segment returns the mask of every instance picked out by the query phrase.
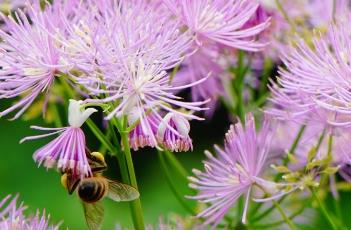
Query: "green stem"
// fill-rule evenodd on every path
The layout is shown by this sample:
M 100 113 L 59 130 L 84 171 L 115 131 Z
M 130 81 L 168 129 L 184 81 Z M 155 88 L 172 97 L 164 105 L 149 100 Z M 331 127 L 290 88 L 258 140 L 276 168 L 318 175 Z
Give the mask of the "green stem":
M 129 143 L 128 132 L 126 132 L 127 126 L 127 120 L 128 119 L 124 118 L 123 125 L 118 125 L 119 130 L 121 137 L 124 153 L 130 180 L 131 185 L 135 188 L 138 189 L 134 166 L 133 164 Z M 135 229 L 138 230 L 144 230 L 145 228 L 144 219 L 141 204 L 140 198 L 137 199 L 131 202 L 132 215 Z
M 102 132 L 90 118 L 86 120 L 86 123 L 87 125 L 96 137 L 112 154 L 114 151 L 115 153 L 113 144 L 108 140 Z
M 345 225 L 343 224 L 343 220 L 340 204 L 340 200 L 338 196 L 337 198 L 331 199 L 333 200 L 334 208 L 336 212 L 337 218 L 340 224 L 341 225 Z M 335 175 L 331 175 L 333 176 L 335 177 Z M 335 180 L 335 178 L 333 179 Z
M 219 99 L 227 110 L 232 114 L 234 114 L 236 113 L 235 106 L 236 108 L 235 102 L 236 100 L 228 100 L 224 97 L 222 95 Z M 230 86 L 225 88 L 226 92 L 229 96 L 231 98 L 236 98 L 234 91 Z
M 269 58 L 265 58 L 264 63 L 264 69 L 262 74 L 262 78 L 260 82 L 259 93 L 259 95 L 262 95 L 267 90 L 267 86 L 271 71 L 272 71 L 273 61 Z
M 176 187 L 178 187 L 173 183 L 172 176 L 173 175 L 170 175 L 166 162 L 163 155 L 163 152 L 159 151 L 158 150 L 158 155 L 160 160 L 161 166 L 166 178 L 166 180 L 172 192 L 175 196 L 178 201 L 183 207 L 186 210 L 191 214 L 196 216 L 196 212 L 189 206 L 187 202 L 185 202 L 184 198 L 177 189 Z
M 292 145 L 289 150 L 289 154 L 294 154 L 295 151 L 298 146 L 299 141 L 300 141 L 303 134 L 306 128 L 306 125 L 302 125 L 300 128 L 298 133 Z M 288 157 L 285 157 L 283 161 L 284 166 L 286 166 L 287 165 L 289 160 Z
M 273 204 L 277 209 L 280 213 L 285 222 L 287 223 L 290 228 L 290 229 L 294 230 L 297 229 L 291 220 L 285 213 L 281 206 L 274 200 L 273 201 L 272 200 Z
M 267 101 L 267 99 L 270 94 L 269 92 L 265 92 L 264 94 L 263 92 L 255 102 L 251 103 L 250 108 L 252 110 L 256 109 L 260 107 L 266 103 Z
M 274 205 L 272 205 L 272 206 L 268 208 L 263 212 L 259 215 L 255 217 L 251 220 L 250 219 L 250 223 L 254 223 L 257 222 L 257 221 L 262 219 L 271 213 L 274 209 Z M 277 203 L 279 203 L 279 205 L 282 201 L 283 202 L 286 197 L 287 196 L 285 196 L 280 199 L 279 199 Z M 258 208 L 256 208 L 256 213 L 262 205 L 264 203 L 259 203 Z
M 305 130 L 306 126 L 307 125 L 302 125 L 300 128 L 298 133 L 290 149 L 289 148 L 289 153 L 294 154 L 295 151 L 298 146 L 298 144 Z
M 272 202 L 275 208 L 278 210 L 282 217 L 284 221 L 289 226 L 291 230 L 293 230 L 297 229 L 294 224 L 288 216 L 287 216 L 282 208 L 279 203 L 280 202 L 284 199 L 284 198 L 285 197 L 281 198 L 278 202 L 274 200 L 272 200 Z M 256 184 L 258 188 L 259 188 L 268 196 L 271 194 L 267 193 L 263 187 L 257 184 Z
M 243 213 L 244 205 L 244 198 L 242 195 L 238 200 L 237 204 L 238 216 L 239 217 L 237 221 L 237 225 L 241 223 L 242 219 L 241 221 L 240 215 L 244 214 Z
M 109 129 L 111 130 L 112 136 L 112 140 L 113 138 L 115 145 L 116 143 L 116 154 L 118 161 L 119 166 L 123 182 L 126 183 L 130 184 L 129 174 L 128 169 L 126 163 L 126 159 L 124 154 L 123 153 L 121 146 L 117 137 L 116 134 L 115 130 L 113 128 L 114 126 L 109 123 Z M 112 123 L 116 122 L 116 118 L 111 119 Z
M 51 106 L 52 111 L 57 119 L 54 119 L 55 125 L 57 127 L 63 127 L 63 126 L 60 115 L 59 111 L 57 107 L 57 104 L 56 103 L 52 103 Z
M 166 156 L 168 160 L 176 170 L 179 174 L 180 175 L 181 175 L 186 181 L 189 174 L 185 168 L 182 165 L 179 161 L 174 155 L 174 154 L 167 150 L 164 150 L 165 156 Z
M 332 19 L 335 23 L 336 21 L 336 16 L 335 18 L 336 14 L 336 1 L 338 0 L 333 0 L 332 13 Z
M 330 224 L 332 228 L 332 229 L 336 230 L 338 229 L 336 224 L 335 224 L 333 219 L 332 218 L 329 214 L 324 204 L 320 199 L 316 193 L 317 192 L 313 189 L 311 189 L 311 194 L 312 192 L 313 197 L 317 203 L 322 213 L 328 221 Z
M 243 95 L 244 83 L 244 78 L 249 67 L 245 67 L 244 62 L 245 54 L 243 51 L 239 51 L 238 60 L 238 65 L 235 71 L 235 78 L 233 82 L 234 83 L 233 88 L 235 89 L 237 98 L 237 114 L 242 122 L 246 121 L 245 120 L 245 108 Z
M 316 151 L 319 151 L 319 149 L 322 143 L 325 136 L 326 131 L 324 129 L 318 140 L 317 146 L 316 147 Z
M 169 80 L 169 84 L 172 84 L 174 78 L 178 71 L 180 67 L 180 64 L 176 66 L 173 68 L 173 70 L 170 75 Z
M 110 142 L 96 125 L 90 118 L 86 121 L 86 123 L 95 136 L 100 142 L 100 143 L 108 149 L 111 153 L 115 153 L 117 156 L 119 166 L 121 171 L 122 179 L 124 183 L 130 183 L 129 180 L 129 176 L 127 167 L 125 163 L 125 158 L 123 153 L 122 152 L 121 147 L 117 141 L 115 144 L 115 146 Z M 113 135 L 115 135 L 113 131 Z
M 254 225 L 250 226 L 254 229 L 261 228 L 270 228 L 275 227 L 281 225 L 285 223 L 285 220 L 281 220 L 279 221 L 278 221 L 271 223 L 259 225 Z M 299 210 L 292 214 L 288 217 L 291 221 L 292 220 L 296 217 L 300 215 L 304 210 L 306 206 L 305 204 L 304 206 L 299 209 Z
M 66 92 L 70 99 L 74 99 L 76 94 L 75 92 L 64 78 L 67 76 L 63 74 L 61 76 L 57 77 L 64 88 L 65 88 Z
M 287 13 L 283 7 L 280 1 L 279 0 L 275 0 L 278 10 L 281 12 L 284 18 L 289 24 L 291 27 L 294 33 L 295 32 L 297 31 L 296 27 L 297 28 L 294 22 L 292 21 Z
M 332 156 L 332 152 L 333 142 L 333 136 L 334 135 L 330 134 L 328 140 L 328 145 L 327 156 L 330 157 Z

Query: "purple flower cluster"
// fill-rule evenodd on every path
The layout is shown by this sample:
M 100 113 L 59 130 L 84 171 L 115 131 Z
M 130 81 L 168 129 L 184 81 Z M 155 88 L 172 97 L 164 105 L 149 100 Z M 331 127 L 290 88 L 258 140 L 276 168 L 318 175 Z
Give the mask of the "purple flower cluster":
M 252 188 L 255 184 L 266 189 L 270 188 L 274 184 L 261 178 L 261 174 L 266 166 L 272 138 L 272 134 L 270 125 L 268 121 L 264 121 L 262 128 L 259 133 L 256 131 L 253 116 L 249 115 L 246 119 L 246 124 L 244 128 L 241 122 L 230 128 L 226 135 L 224 150 L 217 146 L 214 146 L 218 157 L 214 157 L 209 151 L 204 152 L 209 160 L 204 161 L 205 171 L 193 170 L 196 177 L 190 177 L 191 187 L 200 191 L 199 195 L 190 198 L 199 200 L 202 202 L 209 203 L 211 206 L 199 214 L 198 217 L 206 218 L 205 224 L 213 223 L 214 225 L 218 225 L 222 219 L 233 206 L 239 198 L 243 195 L 245 196 L 245 206 L 242 220 L 245 224 L 248 206 L 252 191 Z
M 130 134 L 130 143 L 133 149 L 148 146 L 154 147 L 160 146 L 173 151 L 186 151 L 192 148 L 188 120 L 194 119 L 203 120 L 192 112 L 208 110 L 202 106 L 223 92 L 219 77 L 208 77 L 212 74 L 222 75 L 229 64 L 216 64 L 215 60 L 226 49 L 241 49 L 251 51 L 257 51 L 266 45 L 253 38 L 268 26 L 268 19 L 253 26 L 245 26 L 259 5 L 255 2 L 243 0 L 239 1 L 178 1 L 150 2 L 141 0 L 125 1 L 69 1 L 59 0 L 41 10 L 39 4 L 35 3 L 29 6 L 24 12 L 20 11 L 13 17 L 3 17 L 9 32 L 1 31 L 4 42 L 0 44 L 3 51 L 0 74 L 0 98 L 12 98 L 21 96 L 19 101 L 1 113 L 2 117 L 19 109 L 14 118 L 20 117 L 43 92 L 47 98 L 57 79 L 77 84 L 84 89 L 86 97 L 85 103 L 104 103 L 110 106 L 106 120 L 127 116 L 129 123 L 139 123 Z M 78 140 L 83 140 L 83 135 L 80 131 L 75 134 L 70 129 L 54 130 L 63 133 L 57 141 L 37 152 L 34 158 L 51 166 L 55 161 L 60 169 L 79 168 L 75 171 L 88 173 L 84 161 L 81 166 L 73 166 L 78 159 L 83 159 L 82 151 L 83 141 L 78 143 L 80 150 L 65 153 L 65 143 L 73 143 L 69 137 L 73 136 Z M 188 88 L 197 89 L 198 93 L 193 92 L 194 102 L 187 102 L 175 95 L 178 91 Z M 170 71 L 184 64 L 180 71 L 188 80 L 182 80 L 180 75 L 171 76 Z M 204 82 L 211 85 L 212 91 L 208 89 Z M 207 105 L 214 107 L 216 100 Z
M 350 56 L 350 36 L 343 26 L 338 26 L 331 26 L 329 32 L 324 36 L 315 36 L 313 42 L 313 47 L 311 47 L 304 41 L 300 39 L 295 46 L 291 46 L 287 52 L 284 52 L 283 61 L 286 67 L 279 70 L 280 75 L 276 84 L 274 81 L 270 86 L 273 96 L 271 100 L 274 106 L 266 111 L 271 114 L 280 119 L 291 120 L 302 124 L 313 123 L 323 124 L 326 128 L 340 126 L 350 126 L 350 114 L 349 103 L 350 93 L 348 92 L 350 87 L 348 79 L 351 69 L 349 60 Z
M 18 195 L 11 199 L 11 195 L 7 195 L 4 199 L 0 201 L 0 228 L 6 230 L 16 229 L 17 230 L 29 230 L 33 229 L 42 230 L 58 230 L 60 225 L 50 225 L 49 223 L 50 219 L 50 215 L 46 216 L 45 210 L 41 216 L 38 210 L 36 215 L 31 217 L 26 217 L 23 212 L 27 208 L 23 204 L 17 205 Z
M 43 114 L 52 104 L 51 95 L 62 96 L 62 104 L 68 107 L 68 126 L 52 128 L 34 126 L 30 128 L 48 133 L 24 138 L 21 142 L 59 135 L 55 139 L 37 150 L 32 158 L 39 164 L 72 175 L 74 179 L 81 180 L 101 174 L 94 172 L 82 126 L 86 122 L 103 147 L 109 151 L 121 141 L 120 149 L 126 156 L 120 160 L 122 178 L 129 177 L 132 186 L 137 187 L 129 147 L 135 151 L 147 147 L 174 152 L 190 151 L 194 148 L 190 133 L 190 121 L 211 118 L 219 102 L 223 103 L 235 122 L 225 136 L 224 148 L 215 145 L 215 155 L 206 150 L 203 171 L 194 169 L 189 186 L 198 193 L 187 198 L 199 201 L 197 218 L 201 223 L 199 229 L 227 224 L 231 228 L 233 223 L 224 223 L 225 217 L 230 217 L 235 206 L 241 211 L 242 218 L 236 226 L 249 224 L 255 229 L 255 216 L 250 220 L 250 202 L 272 202 L 292 230 L 294 226 L 275 199 L 309 188 L 319 203 L 317 189 L 328 187 L 337 198 L 337 174 L 347 181 L 351 181 L 351 153 L 349 149 L 351 121 L 351 28 L 348 23 L 351 13 L 347 0 L 334 1 L 322 0 L 301 1 L 229 0 L 54 0 L 53 3 L 32 1 L 20 6 L 14 0 L 10 15 L 1 14 L 4 24 L 0 29 L 0 99 L 16 100 L 12 105 L 0 112 L 0 117 L 14 113 L 13 119 L 19 118 L 39 100 L 44 101 Z M 23 214 L 24 206 L 16 207 L 17 197 L 6 206 L 9 196 L 0 202 L 0 228 L 39 229 L 50 229 L 45 215 L 27 219 Z M 171 165 L 185 178 L 186 172 L 171 154 L 160 155 L 163 165 Z M 88 118 L 97 111 L 98 107 L 104 116 L 104 131 Z M 141 210 L 140 203 L 134 203 L 131 211 Z M 161 221 L 159 229 L 172 228 Z M 299 202 L 309 195 L 299 193 Z M 255 207 L 254 212 L 263 210 L 265 205 Z M 189 92 L 191 101 L 182 98 Z M 144 223 L 134 220 L 139 227 Z M 198 222 L 193 222 L 191 226 L 198 226 Z M 168 178 L 174 191 L 172 180 Z
M 238 0 L 232 0 L 228 1 L 224 0 L 201 0 L 197 1 L 183 0 L 174 1 L 168 0 L 163 0 L 172 11 L 177 18 L 179 18 L 183 25 L 191 31 L 194 35 L 195 39 L 192 45 L 196 50 L 194 54 L 186 59 L 183 63 L 184 67 L 175 78 L 175 84 L 185 82 L 196 82 L 208 75 L 211 75 L 208 80 L 191 88 L 192 94 L 192 100 L 195 101 L 211 98 L 209 104 L 210 110 L 206 113 L 208 117 L 213 114 L 217 101 L 220 96 L 225 96 L 223 83 L 227 77 L 227 70 L 234 62 L 231 56 L 238 49 L 252 52 L 256 52 L 263 49 L 267 44 L 263 42 L 257 41 L 256 36 L 258 35 L 269 26 L 269 18 L 252 22 L 253 17 L 259 8 L 257 1 Z M 224 61 L 217 61 L 220 59 Z

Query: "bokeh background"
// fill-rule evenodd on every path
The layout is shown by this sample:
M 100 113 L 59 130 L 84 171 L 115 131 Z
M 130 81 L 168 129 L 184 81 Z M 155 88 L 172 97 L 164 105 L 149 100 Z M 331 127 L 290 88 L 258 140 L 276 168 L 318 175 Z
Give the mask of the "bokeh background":
M 50 126 L 50 124 L 44 124 L 41 118 L 29 121 L 21 120 L 12 121 L 2 118 L 0 122 L 0 195 L 1 199 L 9 194 L 19 194 L 22 201 L 28 206 L 27 213 L 34 213 L 36 209 L 45 210 L 50 213 L 52 221 L 56 223 L 62 220 L 61 229 L 86 229 L 82 206 L 76 195 L 69 196 L 60 183 L 60 174 L 52 169 L 48 171 L 42 167 L 38 168 L 32 157 L 33 152 L 38 148 L 47 143 L 50 138 L 19 144 L 19 140 L 25 136 L 38 134 L 37 132 L 29 129 L 29 125 L 37 125 Z M 160 216 L 166 218 L 174 213 L 182 215 L 189 215 L 176 199 L 168 185 L 160 165 L 159 159 L 156 151 L 152 149 L 144 149 L 133 153 L 133 158 L 136 169 L 146 223 L 156 225 Z M 194 142 L 194 152 L 176 153 L 177 157 L 189 171 L 193 168 L 202 168 L 201 161 L 204 157 L 203 149 L 211 149 L 214 143 L 222 144 L 224 135 L 228 128 L 230 123 L 225 111 L 221 107 L 210 121 L 198 122 L 192 122 L 191 135 Z M 124 227 L 133 228 L 129 210 L 129 205 L 125 203 L 116 203 L 107 199 L 104 202 L 105 210 L 104 229 L 114 229 L 117 223 Z M 351 230 L 351 219 L 348 212 L 351 204 L 351 193 L 342 193 L 342 214 L 347 225 Z M 328 223 L 317 213 L 316 219 L 311 221 L 310 227 L 305 226 L 300 229 L 329 229 Z M 109 164 L 108 176 L 115 179 L 120 179 L 116 158 L 107 156 Z M 99 149 L 98 143 L 87 130 L 88 145 L 91 150 Z M 183 191 L 184 195 L 188 192 L 186 184 L 175 175 L 173 179 Z M 2 110 L 9 102 L 2 101 L 0 106 Z M 99 121 L 100 117 L 95 115 L 94 119 Z

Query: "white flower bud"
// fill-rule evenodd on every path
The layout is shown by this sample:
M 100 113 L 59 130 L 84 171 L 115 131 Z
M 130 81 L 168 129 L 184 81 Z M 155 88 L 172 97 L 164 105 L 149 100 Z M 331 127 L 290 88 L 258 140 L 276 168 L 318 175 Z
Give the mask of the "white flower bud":
M 85 110 L 82 110 L 81 107 L 82 101 L 78 101 L 71 99 L 69 101 L 68 121 L 70 126 L 76 128 L 80 128 L 87 119 L 95 112 L 97 112 L 97 110 L 92 108 L 89 108 Z

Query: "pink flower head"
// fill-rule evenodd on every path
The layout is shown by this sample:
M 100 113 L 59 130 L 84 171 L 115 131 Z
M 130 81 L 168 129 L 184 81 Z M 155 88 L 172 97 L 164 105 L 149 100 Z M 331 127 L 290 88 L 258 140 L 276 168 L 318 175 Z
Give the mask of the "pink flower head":
M 15 17 L 10 16 L 8 17 L 3 15 L 2 17 L 6 25 L 6 31 L 0 30 L 0 35 L 4 41 L 0 43 L 0 49 L 2 53 L 0 60 L 0 66 L 2 66 L 0 73 L 0 99 L 7 98 L 14 98 L 23 95 L 21 99 L 11 107 L 0 113 L 0 117 L 8 114 L 16 110 L 20 110 L 16 114 L 13 119 L 16 119 L 28 109 L 36 98 L 42 93 L 48 93 L 52 85 L 55 78 L 55 74 L 59 72 L 65 72 L 69 65 L 61 63 L 60 52 L 55 40 L 50 34 L 54 34 L 61 30 L 51 22 L 57 20 L 48 14 L 37 9 L 39 5 L 29 6 L 28 14 L 30 15 L 30 22 L 25 14 L 21 11 L 15 13 Z
M 251 17 L 255 13 L 258 6 L 257 2 L 253 0 L 199 0 L 195 1 L 189 0 L 163 0 L 164 2 L 177 17 L 196 35 L 197 42 L 201 45 L 204 43 L 212 42 L 239 49 L 250 51 L 257 51 L 266 45 L 255 41 L 254 41 L 253 37 L 265 29 L 269 24 L 268 20 L 262 23 L 249 28 L 243 28 L 244 24 L 248 22 Z
M 190 125 L 188 121 L 183 117 L 177 114 L 172 113 L 168 113 L 163 119 L 159 125 L 157 135 L 159 143 L 165 148 L 173 152 L 189 151 L 193 149 L 192 142 L 191 138 L 189 137 Z
M 351 126 L 350 117 L 351 112 L 349 105 L 351 98 L 349 77 L 351 73 L 351 45 L 349 32 L 341 26 L 331 26 L 326 36 L 314 36 L 312 48 L 303 40 L 299 40 L 295 46 L 291 46 L 283 55 L 283 61 L 287 69 L 280 68 L 280 76 L 277 83 L 272 83 L 271 87 L 273 108 L 267 109 L 267 113 L 272 114 L 277 117 L 284 120 L 288 119 L 297 121 L 300 123 L 316 122 L 323 123 L 328 126 Z
M 28 140 L 38 139 L 60 133 L 60 136 L 35 152 L 33 158 L 40 166 L 43 162 L 47 168 L 51 168 L 55 166 L 63 172 L 72 171 L 73 176 L 80 178 L 91 176 L 91 171 L 86 154 L 86 145 L 85 136 L 81 128 L 80 128 L 93 112 L 97 111 L 95 109 L 89 108 L 83 112 L 81 109 L 81 101 L 70 100 L 69 109 L 69 127 L 57 128 L 48 128 L 33 126 L 30 128 L 46 131 L 54 131 L 51 133 L 42 135 L 27 137 L 21 140 L 21 142 Z
M 151 125 L 150 126 L 151 130 L 144 130 L 141 124 L 137 124 L 135 128 L 129 133 L 129 143 L 131 148 L 136 151 L 140 148 L 147 147 L 145 146 L 156 147 L 157 143 L 153 137 L 156 135 L 159 122 L 153 115 L 147 115 L 146 118 L 146 122 Z M 131 126 L 137 123 L 139 118 L 138 112 L 136 109 L 134 116 L 133 113 L 129 116 L 128 117 L 128 122 Z
M 198 200 L 205 203 L 211 204 L 207 209 L 197 215 L 197 217 L 206 218 L 205 224 L 213 223 L 215 227 L 223 218 L 239 197 L 245 194 L 246 198 L 245 206 L 242 220 L 245 224 L 249 200 L 252 187 L 255 183 L 265 187 L 266 185 L 270 186 L 270 182 L 261 179 L 260 175 L 265 167 L 271 141 L 272 134 L 267 120 L 264 121 L 260 132 L 256 132 L 254 119 L 251 114 L 246 117 L 246 124 L 244 128 L 240 122 L 231 127 L 226 135 L 225 146 L 224 150 L 217 146 L 214 147 L 218 155 L 215 157 L 208 151 L 204 152 L 209 160 L 204 161 L 205 171 L 193 170 L 196 177 L 190 177 L 191 187 L 198 190 L 199 194 L 190 198 Z
M 206 80 L 206 77 L 195 82 L 178 86 L 172 85 L 169 74 L 170 70 L 181 63 L 191 50 L 190 48 L 193 40 L 190 34 L 181 30 L 178 21 L 172 20 L 172 16 L 165 13 L 167 9 L 144 1 L 114 1 L 116 11 L 112 12 L 108 9 L 98 15 L 113 15 L 113 17 L 107 17 L 97 16 L 100 21 L 99 27 L 88 27 L 94 35 L 97 28 L 101 32 L 98 37 L 92 37 L 92 47 L 97 50 L 92 65 L 96 67 L 94 72 L 86 71 L 85 76 L 78 77 L 78 81 L 85 86 L 91 94 L 104 99 L 88 99 L 87 102 L 100 103 L 111 103 L 115 105 L 111 110 L 106 118 L 138 115 L 138 119 L 143 133 L 150 136 L 149 143 L 158 143 L 153 131 L 154 127 L 147 118 L 151 115 L 154 123 L 161 122 L 164 112 L 172 112 L 190 119 L 202 119 L 190 113 L 181 112 L 179 108 L 195 111 L 206 110 L 202 106 L 207 101 L 193 102 L 187 102 L 173 94 L 178 90 L 189 88 Z M 109 32 L 114 28 L 113 33 Z
M 58 230 L 60 225 L 49 225 L 50 215 L 46 216 L 45 211 L 41 216 L 38 210 L 34 217 L 26 217 L 23 212 L 27 208 L 23 204 L 17 205 L 18 196 L 15 196 L 11 201 L 11 195 L 9 195 L 0 201 L 0 229 L 9 230 L 13 229 L 24 230 L 29 230 L 33 229 L 40 230 Z

